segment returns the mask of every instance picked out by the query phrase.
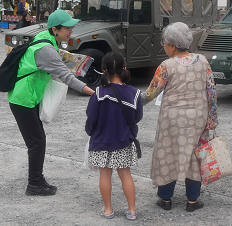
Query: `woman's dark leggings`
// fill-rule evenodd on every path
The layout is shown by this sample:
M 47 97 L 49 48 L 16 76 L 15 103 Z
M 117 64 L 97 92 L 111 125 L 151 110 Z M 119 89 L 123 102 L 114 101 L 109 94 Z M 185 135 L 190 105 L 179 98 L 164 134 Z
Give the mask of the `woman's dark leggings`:
M 28 180 L 30 185 L 41 185 L 43 180 L 42 181 L 43 175 L 43 167 L 45 155 L 46 141 L 46 136 L 43 127 L 43 125 L 39 117 L 39 105 L 33 108 L 24 107 L 19 105 L 11 104 L 10 102 L 10 107 L 13 114 L 16 120 L 26 145 L 28 149 L 29 171 L 29 176 Z
M 193 201 L 197 200 L 197 199 L 200 195 L 201 182 L 192 180 L 187 178 L 186 178 L 185 182 L 186 188 L 186 195 L 189 201 Z M 174 181 L 168 184 L 163 186 L 159 186 L 158 189 L 157 195 L 161 198 L 167 200 L 171 199 L 173 195 L 176 182 L 177 181 Z

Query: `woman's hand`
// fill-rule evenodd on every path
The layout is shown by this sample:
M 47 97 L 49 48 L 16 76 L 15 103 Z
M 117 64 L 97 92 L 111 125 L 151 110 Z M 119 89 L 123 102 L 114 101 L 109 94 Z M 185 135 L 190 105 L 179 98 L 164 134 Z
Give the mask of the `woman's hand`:
M 212 130 L 216 129 L 217 124 L 215 125 L 216 124 L 211 121 L 207 121 L 206 126 L 206 128 L 204 129 L 208 130 Z
M 84 86 L 84 89 L 83 87 L 82 92 L 86 93 L 87 94 L 92 95 L 95 91 L 88 87 L 89 86 Z

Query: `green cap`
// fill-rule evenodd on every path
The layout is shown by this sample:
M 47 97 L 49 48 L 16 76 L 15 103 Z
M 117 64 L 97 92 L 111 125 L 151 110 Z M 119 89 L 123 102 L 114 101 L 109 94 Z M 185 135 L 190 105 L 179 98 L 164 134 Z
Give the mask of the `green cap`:
M 80 20 L 77 19 L 73 19 L 68 13 L 63 10 L 57 10 L 50 14 L 49 18 L 48 16 L 48 20 L 47 24 L 48 28 L 51 28 L 60 25 L 70 27 L 74 26 L 76 23 L 80 21 Z

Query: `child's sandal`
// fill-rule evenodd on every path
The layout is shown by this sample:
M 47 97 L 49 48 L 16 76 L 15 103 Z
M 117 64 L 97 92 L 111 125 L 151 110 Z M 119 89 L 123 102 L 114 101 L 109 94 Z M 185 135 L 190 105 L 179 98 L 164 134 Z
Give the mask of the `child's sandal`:
M 114 212 L 113 210 L 112 214 L 106 215 L 104 211 L 104 207 L 101 212 L 101 216 L 102 214 L 106 219 L 110 219 L 114 218 Z
M 124 208 L 123 213 L 127 216 L 125 217 L 129 220 L 136 220 L 137 214 L 136 212 L 132 212 L 128 211 L 128 208 Z

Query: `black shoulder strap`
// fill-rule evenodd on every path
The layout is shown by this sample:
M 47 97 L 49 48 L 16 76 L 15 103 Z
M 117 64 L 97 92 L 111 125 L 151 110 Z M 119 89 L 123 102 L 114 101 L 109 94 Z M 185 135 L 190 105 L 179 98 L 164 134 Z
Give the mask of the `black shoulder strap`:
M 126 120 L 128 125 L 129 125 L 131 132 L 135 139 L 136 137 L 135 135 L 131 128 L 131 125 L 128 118 L 127 112 L 124 106 L 123 105 L 121 100 L 117 92 L 114 87 L 110 85 L 111 86 L 109 86 L 115 95 L 115 97 L 116 97 L 121 108 L 124 116 Z
M 53 44 L 50 40 L 46 39 L 41 39 L 34 42 L 32 42 L 28 45 L 31 46 L 36 45 L 36 44 L 44 42 L 50 43 L 52 46 Z M 35 72 L 31 72 L 31 73 L 25 75 L 18 78 L 17 77 L 17 81 L 18 81 L 30 75 L 31 74 Z
M 52 46 L 53 44 L 50 40 L 46 39 L 41 39 L 30 43 L 29 46 L 35 45 L 42 42 L 46 42 L 51 44 Z

